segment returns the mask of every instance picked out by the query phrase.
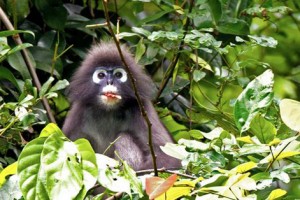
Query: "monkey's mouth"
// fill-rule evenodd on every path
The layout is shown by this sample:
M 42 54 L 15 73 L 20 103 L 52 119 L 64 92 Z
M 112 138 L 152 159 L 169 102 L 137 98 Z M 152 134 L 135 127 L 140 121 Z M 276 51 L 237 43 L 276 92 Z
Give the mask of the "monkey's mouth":
M 121 96 L 113 92 L 108 92 L 104 93 L 101 95 L 107 98 L 107 100 L 111 99 L 112 100 L 116 100 L 117 99 L 121 100 L 123 98 Z

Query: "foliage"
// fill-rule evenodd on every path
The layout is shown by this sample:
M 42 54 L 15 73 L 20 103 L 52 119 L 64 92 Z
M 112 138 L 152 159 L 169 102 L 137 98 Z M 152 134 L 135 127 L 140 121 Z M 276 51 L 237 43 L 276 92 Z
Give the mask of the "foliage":
M 87 141 L 83 139 L 72 142 L 53 124 L 46 126 L 37 137 L 42 127 L 49 122 L 41 103 L 43 97 L 48 99 L 59 126 L 61 125 L 70 105 L 62 91 L 68 85 L 67 81 L 84 56 L 87 48 L 95 41 L 111 37 L 105 24 L 102 1 L 70 1 L 52 0 L 19 1 L 3 0 L 0 4 L 15 26 L 16 31 L 0 31 L 0 162 L 4 170 L 0 170 L 0 196 L 6 199 L 55 199 L 68 193 L 70 198 L 83 199 L 103 199 L 103 193 L 95 196 L 88 192 L 96 182 L 105 187 L 105 194 L 124 192 L 120 199 L 141 199 L 150 196 L 156 199 L 252 199 L 294 199 L 300 195 L 298 190 L 299 184 L 299 117 L 300 78 L 299 73 L 299 9 L 300 5 L 298 1 L 210 0 L 174 1 L 168 0 L 138 1 L 109 1 L 110 19 L 118 39 L 131 47 L 137 62 L 145 67 L 157 85 L 157 95 L 154 101 L 159 103 L 157 109 L 163 122 L 179 144 L 167 144 L 161 149 L 168 154 L 182 160 L 182 168 L 176 175 L 137 179 L 134 171 L 124 161 L 118 162 L 99 154 L 95 154 Z M 31 77 L 21 54 L 21 49 L 26 49 L 42 83 L 42 88 L 38 91 L 31 81 Z M 20 45 L 15 45 L 12 38 L 20 35 L 24 43 Z M 18 160 L 18 175 L 11 175 L 16 173 L 16 160 Z M 141 187 L 141 182 L 145 184 L 144 193 Z

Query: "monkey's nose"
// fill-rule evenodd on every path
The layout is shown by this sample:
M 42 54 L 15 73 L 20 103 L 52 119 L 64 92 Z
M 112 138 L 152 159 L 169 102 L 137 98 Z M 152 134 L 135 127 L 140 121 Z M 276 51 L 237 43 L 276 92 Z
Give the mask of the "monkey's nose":
M 108 79 L 107 81 L 107 85 L 113 85 L 113 79 Z

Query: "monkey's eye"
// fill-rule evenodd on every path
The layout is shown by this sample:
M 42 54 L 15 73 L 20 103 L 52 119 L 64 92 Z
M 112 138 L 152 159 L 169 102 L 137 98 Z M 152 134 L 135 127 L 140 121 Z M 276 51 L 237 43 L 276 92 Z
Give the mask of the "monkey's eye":
M 122 68 L 119 68 L 115 69 L 113 73 L 115 77 L 121 81 L 121 82 L 125 82 L 127 79 L 127 72 Z
M 123 74 L 120 72 L 116 72 L 115 75 L 115 77 L 119 79 L 122 78 Z
M 98 78 L 101 79 L 103 79 L 105 77 L 105 73 L 103 72 L 99 72 L 98 74 Z
M 100 69 L 96 70 L 93 74 L 93 82 L 97 84 L 100 83 L 101 80 L 105 78 L 107 73 L 106 71 L 102 69 Z

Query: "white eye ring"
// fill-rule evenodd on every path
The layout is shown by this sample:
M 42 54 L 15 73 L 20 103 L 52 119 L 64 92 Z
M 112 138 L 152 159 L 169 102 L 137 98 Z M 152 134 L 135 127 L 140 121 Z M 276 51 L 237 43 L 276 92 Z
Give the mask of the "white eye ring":
M 118 68 L 114 70 L 113 73 L 114 77 L 117 73 L 121 73 L 121 76 L 119 77 L 115 77 L 117 78 L 122 82 L 126 82 L 127 80 L 127 72 L 122 68 Z
M 94 83 L 99 84 L 100 82 L 107 74 L 106 70 L 102 69 L 100 69 L 96 70 L 93 74 L 93 77 L 92 78 Z

